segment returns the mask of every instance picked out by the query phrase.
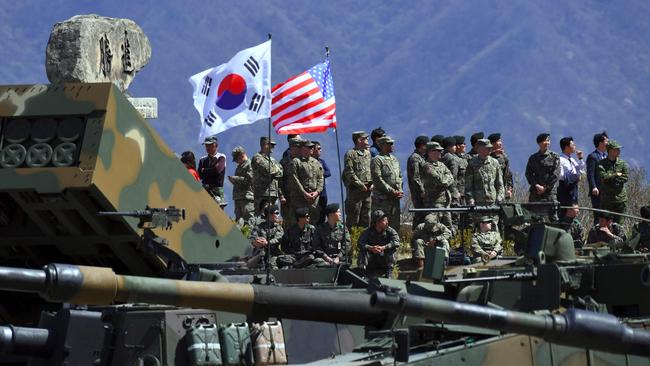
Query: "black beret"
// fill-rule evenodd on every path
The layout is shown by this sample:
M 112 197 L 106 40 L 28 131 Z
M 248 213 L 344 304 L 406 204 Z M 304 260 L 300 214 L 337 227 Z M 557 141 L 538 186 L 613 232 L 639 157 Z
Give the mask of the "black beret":
M 442 144 L 444 137 L 443 135 L 434 135 L 433 137 L 432 135 L 431 141 L 434 141 L 440 143 L 438 144 Z
M 457 135 L 459 136 L 454 136 L 457 145 L 462 144 L 466 143 L 465 142 L 465 137 L 463 136 Z
M 601 212 L 599 216 L 602 218 L 609 220 L 613 220 L 614 219 L 614 215 L 612 213 L 606 212 Z
M 501 139 L 501 133 L 493 133 L 488 136 L 488 141 L 489 139 L 491 143 L 494 143 Z
M 279 209 L 277 205 L 270 205 L 265 208 L 264 211 L 265 216 L 268 216 L 270 213 L 279 212 Z
M 326 206 L 324 210 L 324 214 L 327 215 L 332 214 L 330 213 L 335 213 L 339 210 L 340 206 L 338 203 L 331 203 Z
M 484 132 L 478 132 L 471 135 L 470 140 L 471 144 L 473 145 L 479 140 L 484 138 Z
M 296 218 L 301 218 L 308 217 L 309 215 L 309 209 L 306 207 L 299 207 L 301 208 L 297 208 L 295 211 Z
M 443 139 L 442 145 L 445 149 L 456 145 L 456 139 L 452 136 L 448 136 Z
M 416 148 L 429 142 L 429 138 L 426 136 L 420 135 L 422 136 L 419 136 L 415 139 L 414 144 Z
M 536 142 L 539 143 L 543 141 L 544 141 L 550 137 L 550 134 L 548 133 L 540 133 L 536 138 Z

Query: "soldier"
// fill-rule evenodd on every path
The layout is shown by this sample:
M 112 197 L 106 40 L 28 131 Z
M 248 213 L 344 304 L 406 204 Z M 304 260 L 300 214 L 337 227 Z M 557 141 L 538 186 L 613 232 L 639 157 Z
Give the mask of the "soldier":
M 528 160 L 525 173 L 526 178 L 530 186 L 529 202 L 552 202 L 556 199 L 557 183 L 560 170 L 560 164 L 558 154 L 549 150 L 550 142 L 550 134 L 546 133 L 542 133 L 537 136 L 536 140 L 539 147 L 539 151 L 531 155 Z M 551 218 L 557 220 L 557 217 Z
M 458 175 L 456 178 L 456 183 L 457 189 L 460 195 L 459 202 L 460 206 L 465 204 L 465 175 L 468 162 L 469 158 L 466 158 L 465 147 L 465 136 L 454 136 L 456 143 L 456 154 L 459 159 L 457 160 L 459 164 L 458 169 Z
M 512 197 L 514 184 L 513 175 L 509 165 L 509 159 L 506 153 L 505 153 L 501 136 L 501 133 L 494 133 L 490 135 L 489 134 L 488 139 L 493 146 L 490 156 L 496 159 L 499 163 L 501 168 L 502 174 L 502 178 L 504 186 L 504 198 L 509 201 Z
M 251 162 L 251 166 L 253 171 L 253 189 L 254 193 L 255 207 L 259 207 L 262 199 L 266 199 L 271 204 L 275 204 L 278 198 L 285 200 L 279 187 L 279 182 L 283 175 L 283 170 L 281 166 L 271 155 L 276 143 L 267 137 L 260 137 L 260 152 L 254 155 Z
M 424 186 L 420 177 L 420 171 L 425 162 L 426 146 L 429 137 L 423 136 L 418 136 L 414 141 L 415 149 L 409 157 L 407 161 L 407 179 L 410 193 L 410 197 L 414 208 L 422 208 L 423 206 L 425 194 Z M 423 221 L 425 215 L 422 213 L 414 213 L 412 228 L 415 227 Z
M 198 165 L 198 172 L 204 187 L 218 202 L 224 202 L 224 197 L 223 186 L 225 174 L 226 162 L 226 156 L 223 154 L 218 152 L 218 141 L 216 136 L 210 136 L 205 138 L 204 143 L 207 155 L 201 158 Z
M 427 150 L 427 161 L 423 167 L 421 172 L 421 176 L 426 193 L 424 201 L 424 205 L 428 208 L 449 207 L 451 202 L 451 195 L 450 191 L 455 185 L 454 179 L 452 174 L 449 170 L 443 163 L 439 161 L 443 148 L 436 142 L 430 142 L 426 144 Z M 442 223 L 452 230 L 451 214 L 447 213 L 440 214 Z
M 363 270 L 374 273 L 382 273 L 391 278 L 394 265 L 396 261 L 396 254 L 400 244 L 399 236 L 396 230 L 389 226 L 389 220 L 386 214 L 380 210 L 373 210 L 371 221 L 371 225 L 362 233 L 359 239 L 359 249 L 358 266 Z
M 650 222 L 644 221 L 643 222 L 639 222 L 633 226 L 632 233 L 633 233 L 632 237 L 634 238 L 638 236 L 639 240 L 638 244 L 635 249 L 642 252 L 646 252 L 650 251 Z M 644 206 L 640 208 L 640 213 L 641 217 L 647 220 L 650 219 L 650 206 Z
M 445 137 L 444 135 L 436 134 L 438 135 L 433 135 L 430 140 L 430 142 L 436 142 L 441 145 Z
M 473 134 L 472 134 L 470 138 L 470 142 L 472 146 L 471 150 L 466 154 L 466 157 L 468 161 L 478 154 L 477 152 L 476 145 L 477 141 L 481 139 L 484 139 L 484 132 L 477 132 Z
M 306 207 L 309 209 L 310 215 L 316 223 L 320 216 L 318 204 L 318 199 L 324 187 L 324 175 L 322 165 L 310 155 L 314 145 L 311 141 L 302 141 L 300 145 L 300 157 L 292 160 L 287 173 L 289 176 L 289 182 L 288 186 L 290 199 L 290 212 L 295 212 L 296 208 Z M 289 218 L 285 218 L 290 225 L 296 222 L 293 213 Z
M 385 213 L 392 228 L 398 231 L 400 227 L 400 208 L 400 200 L 403 196 L 402 184 L 403 180 L 399 162 L 392 153 L 394 149 L 394 140 L 388 136 L 383 136 L 377 141 L 381 150 L 380 154 L 371 159 L 371 173 L 374 189 L 372 193 L 372 206 L 373 210 L 380 210 Z
M 337 203 L 333 203 L 326 206 L 323 212 L 326 217 L 326 221 L 318 226 L 314 237 L 312 250 L 316 257 L 314 262 L 317 267 L 335 266 L 344 262 L 347 257 L 351 247 L 350 235 L 347 229 L 341 222 L 341 212 Z
M 296 140 L 302 140 L 301 136 L 298 134 L 287 134 L 287 141 L 289 145 L 289 147 L 283 152 L 281 160 L 287 159 L 287 157 L 290 162 L 292 160 L 291 155 L 293 155 L 291 147 L 291 141 L 295 139 Z
M 284 174 L 280 181 L 280 189 L 285 199 L 281 204 L 281 212 L 285 220 L 285 228 L 288 228 L 289 223 L 288 218 L 292 216 L 290 209 L 290 204 L 289 185 L 290 175 L 288 174 L 289 166 L 294 158 L 298 158 L 300 154 L 300 146 L 303 140 L 298 135 L 293 134 L 289 136 L 298 136 L 298 137 L 288 139 L 289 147 L 280 161 Z
M 601 213 L 599 219 L 599 223 L 590 230 L 587 240 L 587 244 L 590 244 L 602 242 L 608 244 L 613 249 L 621 248 L 624 246 L 627 239 L 622 226 L 614 222 L 614 215 L 607 213 Z
M 628 180 L 628 166 L 626 162 L 619 157 L 622 146 L 614 140 L 610 140 L 607 145 L 608 155 L 606 159 L 600 161 L 598 165 L 598 175 L 600 183 L 600 208 L 619 213 L 625 213 L 628 199 L 625 185 Z M 614 220 L 618 223 L 622 222 L 622 217 L 617 215 Z
M 296 224 L 292 225 L 283 235 L 280 246 L 281 252 L 277 257 L 277 263 L 278 267 L 283 268 L 291 267 L 298 268 L 302 268 L 310 265 L 314 260 L 314 255 L 311 253 L 312 243 L 316 229 L 310 222 L 309 208 L 303 207 L 295 210 L 294 215 L 297 221 Z
M 331 172 L 325 160 L 321 158 L 322 152 L 322 147 L 319 141 L 311 141 L 315 145 L 312 151 L 312 157 L 318 161 L 323 169 L 324 184 L 323 189 L 318 201 L 319 211 L 323 213 L 323 211 L 327 205 L 328 199 L 327 195 L 326 182 L 327 178 L 331 177 Z M 315 224 L 319 224 L 325 221 L 325 215 L 321 214 L 319 221 Z
M 277 256 L 279 253 L 279 245 L 283 236 L 283 231 L 282 227 L 279 223 L 279 210 L 277 205 L 270 205 L 264 208 L 264 221 L 259 223 L 253 227 L 249 236 L 249 240 L 253 246 L 253 251 L 252 255 L 247 261 L 248 268 L 258 268 L 263 267 L 266 262 L 266 250 L 270 250 L 269 255 L 270 259 L 268 263 L 272 269 L 277 269 Z
M 452 175 L 454 179 L 454 185 L 451 186 L 450 189 L 452 199 L 451 204 L 458 204 L 460 199 L 460 193 L 458 187 L 456 183 L 458 179 L 461 164 L 460 159 L 456 154 L 456 141 L 454 137 L 450 136 L 443 139 L 442 148 L 444 149 L 440 161 L 448 168 Z M 464 192 L 464 186 L 463 189 Z
M 380 154 L 380 148 L 378 144 L 378 139 L 382 137 L 386 134 L 384 130 L 380 127 L 376 128 L 371 131 L 371 138 L 373 143 L 370 148 L 371 157 L 374 157 Z
M 372 181 L 370 170 L 371 154 L 368 149 L 368 134 L 363 131 L 357 131 L 352 133 L 352 137 L 355 147 L 347 151 L 344 157 L 344 167 L 342 179 L 346 189 L 345 211 L 347 220 L 346 224 L 348 228 L 356 226 L 363 227 L 368 227 L 370 220 Z
M 492 146 L 489 140 L 485 139 L 479 139 L 474 146 L 478 154 L 469 161 L 466 171 L 465 180 L 465 197 L 468 205 L 492 205 L 501 203 L 504 199 L 504 190 L 500 165 L 497 160 L 488 155 Z M 498 221 L 498 217 L 492 216 L 493 221 Z
M 598 177 L 598 163 L 607 157 L 607 144 L 609 140 L 606 132 L 602 131 L 601 133 L 598 133 L 593 136 L 593 142 L 595 149 L 592 153 L 588 155 L 586 163 L 587 179 L 589 186 L 589 194 L 593 208 L 600 208 L 600 183 Z M 598 213 L 596 211 L 593 215 L 594 219 L 594 225 L 596 225 L 598 221 Z
M 249 220 L 254 213 L 255 209 L 254 197 L 252 184 L 253 182 L 253 171 L 251 166 L 251 162 L 248 158 L 244 148 L 239 145 L 232 150 L 232 159 L 237 165 L 235 172 L 233 176 L 227 176 L 233 187 L 232 199 L 235 201 L 235 217 L 236 221 L 243 220 L 244 223 Z
M 477 263 L 482 261 L 486 263 L 500 255 L 502 250 L 502 240 L 500 234 L 496 231 L 492 231 L 492 222 L 493 218 L 490 216 L 484 216 L 480 218 L 479 231 L 474 233 L 471 242 L 471 251 L 473 258 L 473 262 Z
M 584 229 L 579 219 L 578 221 L 577 215 L 579 212 L 579 206 L 577 202 L 573 202 L 569 205 L 573 207 L 566 210 L 565 214 L 559 221 L 564 224 L 566 229 L 571 235 L 573 239 L 574 247 L 576 249 L 582 248 L 585 239 L 584 234 Z
M 452 237 L 452 233 L 446 225 L 438 222 L 438 215 L 431 213 L 425 217 L 424 222 L 418 225 L 413 232 L 412 245 L 412 257 L 415 263 L 416 268 L 420 269 L 424 267 L 425 251 L 425 246 L 435 246 L 442 247 L 445 251 L 445 257 L 447 262 L 449 258 L 450 246 L 449 241 Z
M 574 202 L 578 202 L 578 186 L 585 169 L 585 164 L 583 160 L 583 155 L 582 151 L 576 150 L 576 146 L 572 137 L 565 137 L 560 140 L 560 145 L 562 152 L 560 156 L 560 173 L 558 181 L 557 199 L 562 206 L 567 206 Z M 572 157 L 575 152 L 578 160 Z

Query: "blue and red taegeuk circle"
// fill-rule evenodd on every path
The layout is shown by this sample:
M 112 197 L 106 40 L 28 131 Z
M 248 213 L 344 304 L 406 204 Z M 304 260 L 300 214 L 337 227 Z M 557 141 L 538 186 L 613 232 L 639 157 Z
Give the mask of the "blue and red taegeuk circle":
M 241 76 L 232 72 L 223 78 L 218 87 L 216 105 L 220 108 L 226 110 L 231 110 L 237 108 L 245 99 L 247 87 L 245 79 Z

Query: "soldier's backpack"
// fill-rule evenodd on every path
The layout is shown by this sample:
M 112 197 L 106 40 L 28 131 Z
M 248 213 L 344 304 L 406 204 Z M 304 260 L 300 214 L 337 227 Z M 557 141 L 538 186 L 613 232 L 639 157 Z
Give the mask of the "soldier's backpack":
M 219 333 L 219 337 L 222 348 L 221 349 L 222 359 L 223 365 L 229 366 L 240 365 L 244 365 L 249 366 L 253 365 L 253 353 L 249 328 L 247 323 L 236 324 L 232 323 L 225 326 L 220 326 Z
M 214 324 L 198 324 L 186 331 L 186 347 L 188 358 L 188 365 L 195 366 L 218 366 L 222 365 L 221 352 L 221 346 L 219 340 L 219 336 L 218 327 Z
M 264 322 L 260 324 L 252 324 L 251 337 L 254 350 L 255 365 L 260 366 L 272 364 L 287 364 L 288 362 L 285 346 L 282 324 L 278 321 L 276 322 Z

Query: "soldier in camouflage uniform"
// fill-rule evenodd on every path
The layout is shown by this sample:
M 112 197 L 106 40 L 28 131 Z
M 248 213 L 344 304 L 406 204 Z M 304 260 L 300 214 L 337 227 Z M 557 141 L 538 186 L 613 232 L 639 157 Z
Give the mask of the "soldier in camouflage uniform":
M 468 205 L 492 205 L 501 203 L 504 199 L 504 190 L 501 171 L 499 163 L 493 158 L 489 156 L 490 150 L 492 147 L 489 140 L 485 139 L 479 139 L 475 145 L 477 153 L 469 162 L 466 170 L 465 181 L 465 196 Z M 492 216 L 494 222 L 498 222 L 498 216 Z
M 493 218 L 490 216 L 484 216 L 480 218 L 479 232 L 474 232 L 471 243 L 471 251 L 473 259 L 473 262 L 488 262 L 501 254 L 502 248 L 502 240 L 500 234 L 496 231 L 492 231 L 492 222 Z
M 397 259 L 397 251 L 400 245 L 400 240 L 397 231 L 390 226 L 388 217 L 380 210 L 373 210 L 371 224 L 361 235 L 359 239 L 359 247 L 358 266 L 363 270 L 367 270 L 369 275 L 384 274 L 389 278 L 392 276 L 393 267 Z
M 428 140 L 428 136 L 418 136 L 414 141 L 415 149 L 408 159 L 407 164 L 407 178 L 410 194 L 410 198 L 414 208 L 420 208 L 424 207 L 424 201 L 425 193 L 424 186 L 420 177 L 420 172 L 425 162 L 426 146 Z M 425 215 L 422 213 L 414 213 L 412 228 L 423 222 L 423 220 Z
M 417 268 L 424 268 L 425 250 L 425 246 L 435 246 L 442 247 L 445 251 L 445 257 L 448 261 L 450 249 L 449 239 L 450 240 L 452 236 L 452 232 L 443 224 L 438 222 L 438 215 L 431 213 L 425 217 L 424 222 L 418 225 L 414 230 L 411 245 L 412 243 L 412 257 Z
M 315 145 L 310 141 L 302 141 L 300 145 L 300 157 L 292 160 L 287 173 L 289 176 L 289 181 L 288 185 L 290 201 L 290 212 L 294 213 L 296 209 L 303 207 L 307 207 L 311 218 L 314 222 L 318 222 L 320 215 L 320 209 L 318 205 L 319 197 L 324 187 L 324 175 L 323 168 L 319 161 L 315 159 L 311 156 L 311 151 Z M 284 218 L 289 221 L 289 226 L 297 222 L 293 214 L 288 218 Z
M 530 187 L 529 202 L 553 202 L 556 198 L 557 186 L 560 169 L 560 160 L 558 154 L 549 150 L 550 142 L 550 135 L 547 133 L 541 133 L 536 139 L 540 150 L 530 156 L 526 168 L 525 175 Z
M 279 182 L 283 175 L 283 170 L 281 166 L 271 155 L 272 151 L 276 144 L 274 141 L 270 141 L 267 137 L 260 137 L 260 152 L 254 155 L 251 162 L 251 166 L 253 171 L 253 187 L 255 207 L 259 207 L 262 199 L 266 199 L 269 203 L 274 204 L 278 198 L 284 199 L 279 188 Z
M 237 146 L 232 151 L 232 160 L 238 164 L 233 176 L 228 176 L 229 181 L 232 183 L 233 187 L 232 197 L 235 203 L 235 219 L 239 222 L 241 219 L 244 223 L 249 220 L 255 212 L 254 197 L 252 185 L 253 177 L 253 173 L 250 160 L 249 160 L 243 147 Z
M 436 142 L 429 142 L 427 145 L 427 161 L 422 168 L 421 175 L 424 184 L 426 195 L 424 201 L 426 207 L 430 208 L 445 207 L 449 207 L 451 202 L 451 194 L 450 190 L 455 186 L 453 175 L 445 165 L 439 161 L 443 148 Z M 447 213 L 440 214 L 440 221 L 451 230 L 452 226 L 451 215 Z
M 620 150 L 622 146 L 614 140 L 610 140 L 607 144 L 608 156 L 599 162 L 597 168 L 597 172 L 600 184 L 600 208 L 606 210 L 619 213 L 625 213 L 628 199 L 625 185 L 628 180 L 628 166 L 626 162 L 620 158 Z M 617 215 L 613 220 L 617 223 L 621 223 L 622 217 Z
M 317 267 L 322 267 L 335 266 L 345 261 L 348 257 L 351 246 L 350 234 L 345 226 L 340 222 L 341 218 L 341 214 L 338 203 L 334 203 L 326 206 L 323 213 L 326 217 L 326 221 L 318 226 L 314 236 L 312 250 L 316 258 L 314 262 Z
M 342 179 L 346 189 L 345 211 L 346 215 L 346 224 L 348 228 L 356 226 L 363 227 L 367 227 L 370 221 L 371 199 L 372 181 L 370 171 L 371 154 L 368 148 L 368 134 L 363 131 L 357 131 L 352 133 L 352 137 L 355 147 L 347 151 L 344 158 L 344 167 Z
M 285 152 L 280 162 L 284 173 L 280 181 L 280 189 L 286 200 L 280 204 L 282 216 L 283 214 L 285 229 L 289 223 L 288 218 L 292 216 L 290 209 L 290 204 L 289 185 L 290 175 L 288 174 L 289 166 L 294 158 L 298 158 L 300 154 L 300 145 L 303 141 L 299 136 L 288 139 L 289 147 Z
M 283 268 L 291 267 L 298 268 L 302 268 L 310 265 L 314 260 L 314 256 L 311 252 L 312 247 L 312 243 L 316 230 L 315 226 L 310 224 L 309 208 L 304 207 L 296 209 L 293 216 L 297 218 L 297 223 L 293 225 L 285 232 L 280 245 L 281 254 L 278 255 L 276 260 L 278 267 Z
M 580 220 L 577 219 L 577 215 L 579 212 L 578 203 L 571 203 L 572 208 L 566 210 L 565 215 L 560 218 L 560 223 L 564 224 L 564 228 L 571 234 L 573 241 L 575 250 L 583 247 L 585 238 L 584 235 L 584 230 Z
M 392 153 L 394 149 L 394 140 L 388 136 L 384 136 L 378 139 L 380 149 L 380 154 L 371 159 L 371 173 L 374 189 L 372 193 L 372 206 L 373 210 L 380 210 L 385 213 L 392 228 L 398 232 L 401 224 L 401 213 L 400 200 L 403 196 L 403 192 L 402 188 L 403 180 L 399 162 Z
M 621 225 L 614 222 L 614 215 L 607 213 L 601 213 L 599 219 L 599 223 L 590 230 L 587 240 L 587 244 L 590 244 L 602 242 L 608 244 L 613 249 L 619 249 L 625 246 L 627 238 Z
M 449 136 L 443 139 L 442 148 L 444 149 L 440 160 L 449 170 L 452 174 L 455 183 L 450 189 L 453 204 L 458 204 L 460 199 L 460 193 L 458 189 L 458 185 L 456 183 L 458 179 L 461 163 L 460 158 L 456 154 L 456 141 L 454 137 Z M 464 186 L 462 190 L 464 191 Z M 466 160 L 464 163 L 466 164 Z
M 263 268 L 266 262 L 266 249 L 270 250 L 269 256 L 270 256 L 269 264 L 272 269 L 277 269 L 277 257 L 280 253 L 279 246 L 284 233 L 282 227 L 279 223 L 279 208 L 275 205 L 269 205 L 264 210 L 264 214 L 265 220 L 252 228 L 249 239 L 253 247 L 253 251 L 252 255 L 247 261 L 248 268 Z
M 465 136 L 454 136 L 456 143 L 456 155 L 459 159 L 458 160 L 458 174 L 456 178 L 455 176 L 457 189 L 460 195 L 459 202 L 460 206 L 465 204 L 465 175 L 468 163 L 470 159 L 466 157 L 465 148 Z
M 632 231 L 632 236 L 633 238 L 637 236 L 639 237 L 639 242 L 635 249 L 642 252 L 646 252 L 650 251 L 650 222 L 644 222 L 639 222 L 634 225 Z M 645 219 L 650 220 L 650 206 L 643 206 L 640 210 L 641 217 Z
M 509 165 L 509 159 L 507 155 L 504 150 L 501 135 L 501 133 L 494 133 L 490 135 L 489 134 L 488 139 L 493 146 L 490 156 L 496 159 L 499 163 L 501 168 L 502 174 L 502 178 L 504 186 L 504 197 L 507 201 L 512 198 L 513 189 L 514 185 L 513 175 Z
M 478 154 L 477 147 L 476 149 L 476 144 L 480 139 L 484 139 L 485 135 L 484 132 L 476 132 L 470 136 L 470 142 L 472 146 L 470 150 L 465 156 L 468 161 L 469 162 L 472 158 Z

